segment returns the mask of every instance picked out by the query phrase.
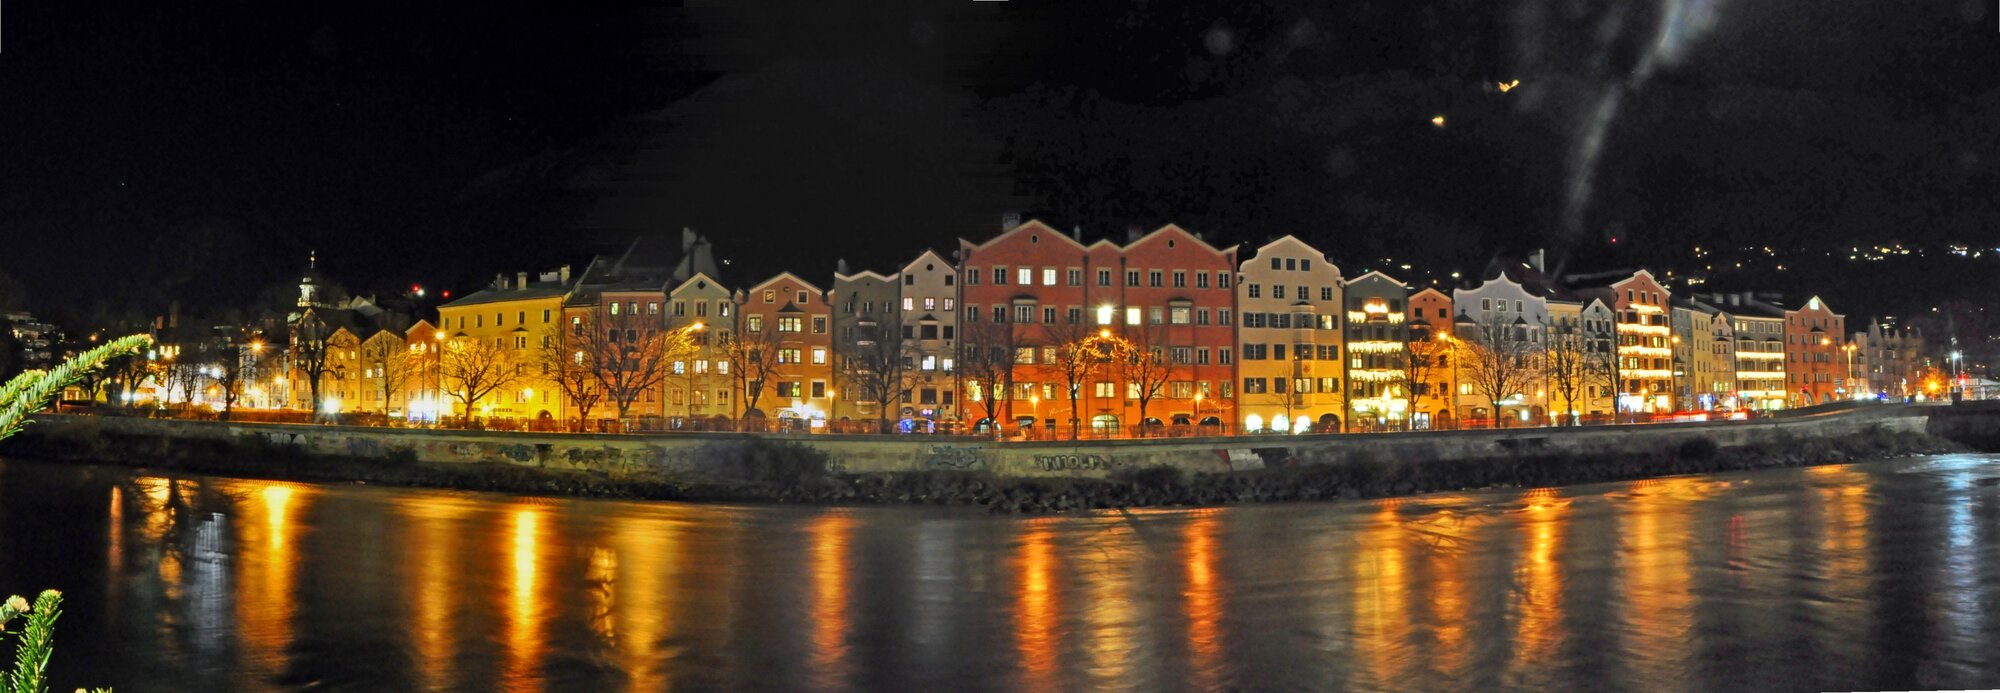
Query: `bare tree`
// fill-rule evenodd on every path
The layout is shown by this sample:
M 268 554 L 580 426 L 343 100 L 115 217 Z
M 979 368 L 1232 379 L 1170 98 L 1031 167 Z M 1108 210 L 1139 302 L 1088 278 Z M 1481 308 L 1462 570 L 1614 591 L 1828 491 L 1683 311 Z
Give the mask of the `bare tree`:
M 164 362 L 160 368 L 160 379 L 165 384 L 170 395 L 176 393 L 180 393 L 180 408 L 184 413 L 192 408 L 194 393 L 200 388 L 209 366 L 205 361 L 198 360 L 201 353 L 196 354 L 180 356 Z
M 226 422 L 231 418 L 235 404 L 240 401 L 245 387 L 263 359 L 261 344 L 252 330 L 239 328 L 223 339 L 213 361 L 216 384 L 223 399 L 224 406 L 219 419 Z
M 603 399 L 603 390 L 599 385 L 589 351 L 580 347 L 571 336 L 575 329 L 566 329 L 560 324 L 544 328 L 536 358 L 544 376 L 555 383 L 559 392 L 576 413 L 576 420 L 572 424 L 572 430 L 579 430 L 583 422 L 588 421 L 590 412 Z
M 487 396 L 510 385 L 517 376 L 518 370 L 511 357 L 511 350 L 504 348 L 497 343 L 475 338 L 459 338 L 445 344 L 440 359 L 440 375 L 446 394 L 464 406 L 466 420 L 471 418 L 477 404 Z
M 1611 398 L 1612 422 L 1618 424 L 1621 420 L 1621 411 L 1618 400 L 1625 386 L 1625 381 L 1614 347 L 1600 346 L 1596 348 L 1587 348 L 1584 366 L 1587 383 L 1603 387 Z
M 686 330 L 666 330 L 663 322 L 635 312 L 612 314 L 601 305 L 573 325 L 568 337 L 570 350 L 584 352 L 584 364 L 590 368 L 605 399 L 616 409 L 620 421 L 629 418 L 633 405 L 646 394 L 663 384 L 673 361 L 691 352 L 692 342 Z
M 888 430 L 892 403 L 905 399 L 909 390 L 904 378 L 913 365 L 914 352 L 902 338 L 902 311 L 888 310 L 874 327 L 857 327 L 852 339 L 840 349 L 842 386 L 877 405 L 878 430 Z
M 1441 373 L 1451 368 L 1451 359 L 1455 350 L 1447 335 L 1437 335 L 1424 324 L 1420 323 L 1407 331 L 1406 354 L 1402 364 L 1404 384 L 1409 390 L 1412 410 L 1418 409 L 1422 397 L 1438 397 L 1449 404 L 1453 395 L 1448 384 L 1435 382 Z M 1445 387 L 1435 389 L 1431 386 L 1441 384 Z
M 1106 373 L 1114 363 L 1122 364 L 1133 359 L 1131 343 L 1103 329 L 1093 330 L 1080 321 L 1049 326 L 1043 331 L 1049 337 L 1055 358 L 1051 364 L 1062 378 L 1070 406 L 1069 426 L 1072 440 L 1080 435 L 1081 412 L 1079 406 L 1083 387 L 1099 374 Z
M 775 321 L 746 318 L 741 328 L 734 331 L 721 343 L 744 408 L 739 415 L 739 420 L 750 411 L 758 407 L 766 385 L 778 374 L 778 340 Z
M 1586 338 L 1574 325 L 1560 325 L 1548 335 L 1544 359 L 1544 370 L 1553 392 L 1564 400 L 1566 411 L 1565 421 L 1572 425 L 1577 421 L 1576 400 L 1587 395 L 1593 379 L 1593 358 Z
M 1131 385 L 1137 385 L 1138 424 L 1143 427 L 1148 420 L 1147 413 L 1150 403 L 1165 391 L 1167 384 L 1181 370 L 1170 356 L 1170 347 L 1166 326 L 1159 324 L 1148 324 L 1126 331 L 1122 344 L 1106 356 L 1115 356 L 1121 378 Z M 1294 359 L 1295 368 L 1301 363 Z
M 396 395 L 404 390 L 418 365 L 405 344 L 384 339 L 372 347 L 362 349 L 363 367 L 371 372 L 382 395 L 383 413 L 387 416 L 390 404 Z
M 308 311 L 294 327 L 290 351 L 293 368 L 307 379 L 310 395 L 310 407 L 312 416 L 317 417 L 322 408 L 323 395 L 322 386 L 324 378 L 330 369 L 329 362 L 331 343 L 337 328 L 328 324 L 314 312 Z
M 965 322 L 960 327 L 956 368 L 960 377 L 974 385 L 985 412 L 985 418 L 997 423 L 1004 414 L 1000 411 L 1001 403 L 1012 388 L 1014 353 L 1013 329 L 1006 323 L 982 322 Z
M 1497 427 L 1504 427 L 1505 417 L 1501 415 L 1501 402 L 1521 394 L 1541 377 L 1539 359 L 1540 345 L 1529 336 L 1536 327 L 1496 316 L 1475 323 L 1472 334 L 1461 334 L 1465 356 L 1461 362 L 1464 375 L 1477 391 L 1490 402 Z

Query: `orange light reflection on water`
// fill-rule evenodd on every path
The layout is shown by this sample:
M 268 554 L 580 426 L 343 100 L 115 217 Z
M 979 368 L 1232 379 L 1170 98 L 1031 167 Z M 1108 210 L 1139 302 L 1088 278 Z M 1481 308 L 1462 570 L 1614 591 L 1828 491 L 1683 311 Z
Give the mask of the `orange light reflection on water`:
M 539 684 L 537 665 L 544 659 L 545 635 L 542 631 L 544 608 L 538 601 L 541 531 L 540 527 L 541 511 L 532 506 L 513 510 L 513 528 L 510 536 L 511 566 L 509 600 L 506 606 L 506 627 L 507 663 L 502 684 L 510 690 L 535 689 Z
M 1219 569 L 1222 551 L 1216 537 L 1219 526 L 1216 511 L 1200 512 L 1185 524 L 1184 556 L 1187 584 L 1184 594 L 1188 623 L 1188 638 L 1194 684 L 1197 689 L 1216 689 L 1222 685 L 1222 657 L 1225 645 L 1221 625 L 1225 607 Z
M 1570 506 L 1554 489 L 1543 488 L 1526 493 L 1526 508 L 1521 512 L 1519 522 L 1525 549 L 1522 560 L 1515 566 L 1515 579 L 1519 589 L 1515 590 L 1510 609 L 1516 614 L 1514 639 L 1519 653 L 1514 661 L 1517 666 L 1537 667 L 1554 658 L 1566 635 L 1562 618 L 1564 582 L 1556 557 L 1565 536 Z
M 1395 511 L 1401 502 L 1392 499 L 1378 503 L 1378 512 L 1371 517 L 1369 526 L 1356 536 L 1355 559 L 1351 564 L 1354 575 L 1354 613 L 1355 649 L 1364 658 L 1370 680 L 1378 686 L 1391 686 L 1403 678 L 1402 668 L 1411 661 L 1404 651 L 1410 634 L 1409 604 L 1407 588 L 1408 551 L 1404 545 L 1406 529 Z
M 814 520 L 810 528 L 811 556 L 813 651 L 812 663 L 818 687 L 845 686 L 847 661 L 848 555 L 851 520 L 845 512 L 826 512 Z
M 1056 621 L 1059 608 L 1055 591 L 1056 570 L 1052 530 L 1048 520 L 1031 520 L 1017 547 L 1016 568 L 1017 572 L 1014 617 L 1017 643 L 1022 669 L 1027 679 L 1025 687 L 1034 690 L 1049 690 L 1054 688 L 1057 665 Z
M 242 524 L 240 555 L 240 586 L 236 606 L 238 637 L 245 654 L 241 664 L 274 677 L 283 673 L 295 628 L 293 620 L 298 608 L 296 590 L 298 559 L 292 535 L 296 530 L 291 518 L 304 507 L 314 493 L 310 486 L 295 486 L 279 483 L 266 483 L 239 506 L 250 513 L 251 520 Z

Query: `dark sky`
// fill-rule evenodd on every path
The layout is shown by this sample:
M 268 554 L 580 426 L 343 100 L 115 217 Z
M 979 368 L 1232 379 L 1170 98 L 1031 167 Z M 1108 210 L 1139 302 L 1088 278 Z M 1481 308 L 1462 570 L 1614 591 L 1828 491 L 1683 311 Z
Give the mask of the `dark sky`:
M 997 230 L 1000 213 L 1014 210 L 1098 237 L 1174 221 L 1230 243 L 1298 233 L 1356 271 L 1386 254 L 1430 268 L 1474 270 L 1493 254 L 1549 245 L 1576 267 L 1632 263 L 1688 267 L 1694 245 L 1828 248 L 1854 241 L 2000 245 L 2000 37 L 1990 1 L 1744 0 L 1346 2 L 996 2 L 899 0 L 713 3 L 692 8 L 653 3 L 108 3 L 7 3 L 0 54 L 0 271 L 23 279 L 38 309 L 82 315 L 93 304 L 155 312 L 172 297 L 197 305 L 249 302 L 259 287 L 290 279 L 313 248 L 326 271 L 358 289 L 424 283 L 467 291 L 494 274 L 575 262 L 638 235 L 668 243 L 684 225 L 712 235 L 742 282 L 785 268 L 823 282 L 837 257 L 878 269 Z M 1806 282 L 1857 309 L 1888 311 L 1921 304 L 1946 273 L 1908 263 L 1869 272 L 1803 259 L 1779 284 Z

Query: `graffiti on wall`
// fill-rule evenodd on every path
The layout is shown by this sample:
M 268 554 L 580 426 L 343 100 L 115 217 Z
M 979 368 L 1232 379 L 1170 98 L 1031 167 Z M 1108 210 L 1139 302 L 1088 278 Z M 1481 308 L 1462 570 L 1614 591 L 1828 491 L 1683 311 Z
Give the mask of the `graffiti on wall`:
M 1067 455 L 1034 455 L 1036 466 L 1045 471 L 1105 471 L 1128 468 L 1134 466 L 1130 460 L 1113 459 L 1094 454 L 1071 454 Z
M 981 455 L 983 448 L 979 446 L 931 445 L 922 465 L 928 469 L 964 470 L 984 467 L 984 461 Z

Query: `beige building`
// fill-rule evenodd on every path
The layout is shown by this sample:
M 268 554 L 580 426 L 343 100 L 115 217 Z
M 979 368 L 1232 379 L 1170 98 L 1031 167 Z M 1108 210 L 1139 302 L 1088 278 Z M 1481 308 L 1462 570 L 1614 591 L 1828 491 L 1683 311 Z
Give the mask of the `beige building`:
M 1342 356 L 1345 341 L 1341 330 L 1344 284 L 1340 270 L 1323 253 L 1290 235 L 1263 245 L 1241 263 L 1236 291 L 1241 323 L 1237 331 L 1237 374 L 1242 386 L 1237 397 L 1240 420 L 1232 422 L 1247 431 L 1298 432 L 1302 429 L 1339 431 L 1345 415 Z M 1398 304 L 1396 326 L 1400 331 L 1404 316 Z

